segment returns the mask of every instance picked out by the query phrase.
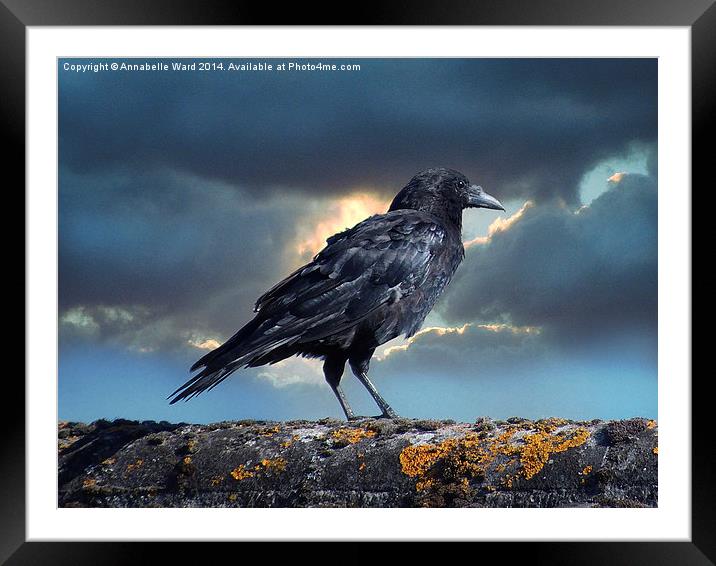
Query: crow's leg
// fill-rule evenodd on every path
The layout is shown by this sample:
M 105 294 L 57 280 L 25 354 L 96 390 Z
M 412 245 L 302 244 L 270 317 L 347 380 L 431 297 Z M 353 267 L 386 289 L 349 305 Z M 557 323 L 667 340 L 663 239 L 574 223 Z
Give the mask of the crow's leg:
M 379 393 L 367 375 L 370 361 L 374 350 L 370 350 L 367 354 L 359 357 L 351 357 L 350 362 L 351 368 L 354 374 L 369 392 L 381 410 L 383 417 L 390 418 L 397 418 L 398 416 L 395 412 Z
M 353 420 L 356 418 L 350 406 L 340 385 L 336 385 L 330 384 L 334 393 L 336 396 L 345 414 L 347 420 Z
M 332 389 L 344 412 L 347 420 L 354 420 L 355 416 L 340 385 L 340 381 L 344 371 L 346 359 L 338 356 L 331 356 L 326 358 L 323 367 L 324 375 L 328 383 Z
M 397 418 L 398 416 L 388 403 L 384 400 L 368 377 L 367 373 L 356 373 L 355 375 L 363 385 L 364 385 L 376 402 L 381 410 L 383 417 L 390 418 Z

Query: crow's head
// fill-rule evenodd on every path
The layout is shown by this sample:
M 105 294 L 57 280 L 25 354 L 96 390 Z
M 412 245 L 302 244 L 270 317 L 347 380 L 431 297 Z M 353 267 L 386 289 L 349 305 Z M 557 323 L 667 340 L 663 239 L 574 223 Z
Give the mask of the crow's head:
M 390 210 L 407 209 L 423 210 L 449 220 L 461 226 L 462 210 L 469 207 L 505 210 L 500 202 L 495 198 L 488 194 L 479 186 L 470 183 L 466 176 L 455 170 L 443 168 L 429 168 L 415 175 L 393 200 Z

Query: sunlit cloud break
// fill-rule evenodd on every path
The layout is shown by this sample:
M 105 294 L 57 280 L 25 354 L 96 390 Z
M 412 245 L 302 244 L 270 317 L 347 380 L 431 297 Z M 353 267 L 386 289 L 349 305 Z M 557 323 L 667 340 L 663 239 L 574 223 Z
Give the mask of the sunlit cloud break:
M 617 172 L 610 176 L 607 180 L 607 182 L 617 184 L 622 181 L 624 177 L 629 174 L 626 172 Z
M 299 241 L 296 246 L 296 250 L 301 257 L 309 254 L 312 256 L 319 252 L 325 245 L 326 239 L 338 232 L 352 227 L 359 222 L 374 214 L 383 213 L 387 210 L 389 203 L 369 193 L 356 193 L 349 196 L 339 199 L 320 211 L 320 217 L 324 219 L 314 224 L 307 224 L 312 227 L 310 233 L 299 235 Z
M 456 334 L 461 335 L 465 333 L 469 328 L 475 328 L 493 332 L 510 332 L 514 334 L 538 334 L 542 331 L 540 327 L 532 326 L 516 326 L 504 323 L 482 324 L 466 323 L 458 327 L 445 327 L 435 326 L 422 329 L 412 337 L 402 344 L 386 348 L 381 355 L 376 358 L 382 361 L 395 352 L 406 351 L 413 344 L 423 336 L 430 334 L 441 336 Z
M 487 244 L 495 234 L 506 231 L 523 216 L 526 210 L 534 206 L 534 202 L 528 199 L 520 208 L 516 213 L 507 218 L 499 217 L 488 226 L 488 234 L 485 236 L 479 236 L 471 240 L 464 242 L 464 247 L 467 248 L 476 244 L 481 245 Z
M 221 344 L 218 340 L 211 338 L 200 338 L 196 339 L 189 339 L 187 342 L 189 345 L 199 349 L 212 350 L 218 348 Z

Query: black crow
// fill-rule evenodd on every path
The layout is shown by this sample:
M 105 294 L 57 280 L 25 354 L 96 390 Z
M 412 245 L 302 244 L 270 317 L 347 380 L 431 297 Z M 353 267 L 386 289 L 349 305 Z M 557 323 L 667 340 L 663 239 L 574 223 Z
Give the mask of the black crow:
M 464 256 L 461 234 L 463 209 L 473 207 L 504 210 L 499 201 L 474 185 L 460 172 L 443 168 L 432 168 L 418 173 L 395 197 L 387 213 L 372 216 L 353 227 L 328 238 L 326 246 L 306 265 L 298 269 L 259 298 L 255 306 L 256 316 L 225 343 L 198 360 L 190 370 L 202 370 L 170 395 L 171 403 L 190 398 L 217 385 L 238 369 L 271 364 L 295 355 L 322 359 L 325 377 L 349 420 L 356 418 L 339 384 L 346 362 L 377 403 L 384 417 L 394 418 L 396 414 L 378 392 L 368 377 L 369 364 L 375 348 L 402 334 L 409 337 L 414 335 L 450 281 Z

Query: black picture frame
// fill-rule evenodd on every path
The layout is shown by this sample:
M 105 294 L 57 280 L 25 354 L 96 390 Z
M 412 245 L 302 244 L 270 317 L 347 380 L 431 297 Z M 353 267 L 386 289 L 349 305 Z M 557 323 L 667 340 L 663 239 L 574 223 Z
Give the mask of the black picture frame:
M 301 3 L 273 6 L 261 3 L 177 0 L 0 0 L 0 102 L 5 152 L 6 195 L 17 194 L 25 182 L 25 35 L 27 26 L 144 25 L 462 25 L 667 26 L 691 27 L 692 57 L 692 187 L 706 178 L 707 161 L 712 159 L 708 138 L 716 113 L 716 7 L 713 0 L 539 0 L 438 1 L 427 0 L 373 4 L 310 6 Z M 713 564 L 716 559 L 716 518 L 713 481 L 714 453 L 709 420 L 706 374 L 696 375 L 692 380 L 692 537 L 690 542 L 564 542 L 492 543 L 501 561 L 559 564 L 678 564 L 682 565 Z M 5 401 L 19 407 L 19 415 L 5 418 L 0 495 L 0 561 L 9 564 L 141 564 L 155 562 L 153 555 L 160 552 L 162 562 L 211 560 L 213 552 L 229 550 L 223 545 L 112 542 L 108 543 L 25 542 L 25 452 L 24 383 L 7 371 L 3 385 Z M 372 548 L 356 550 L 337 549 L 336 558 L 375 559 Z M 303 545 L 290 544 L 293 561 L 304 553 L 315 558 L 315 550 Z M 688 379 L 692 376 L 669 376 L 669 379 Z

